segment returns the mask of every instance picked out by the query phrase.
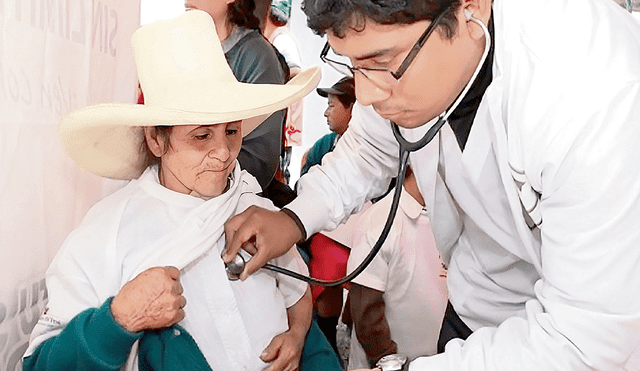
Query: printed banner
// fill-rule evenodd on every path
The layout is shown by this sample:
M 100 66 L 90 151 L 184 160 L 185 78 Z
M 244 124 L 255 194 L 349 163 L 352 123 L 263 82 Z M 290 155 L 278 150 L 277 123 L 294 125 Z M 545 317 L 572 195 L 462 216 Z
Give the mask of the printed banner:
M 89 104 L 104 102 L 136 102 L 137 79 L 130 44 L 131 35 L 140 23 L 140 0 L 0 0 L 0 370 L 22 370 L 20 359 L 26 348 L 31 330 L 44 308 L 47 298 L 44 273 L 67 235 L 79 222 L 92 204 L 121 185 L 117 182 L 106 181 L 78 168 L 61 149 L 57 133 L 57 123 L 64 114 Z

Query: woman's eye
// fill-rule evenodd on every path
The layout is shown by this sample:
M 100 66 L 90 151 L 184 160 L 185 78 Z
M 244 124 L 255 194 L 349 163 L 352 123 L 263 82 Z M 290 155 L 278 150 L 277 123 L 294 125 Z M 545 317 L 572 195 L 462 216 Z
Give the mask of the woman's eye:
M 208 138 L 209 138 L 209 134 L 208 133 L 204 134 L 194 135 L 195 139 L 200 140 L 204 140 Z
M 238 133 L 238 130 L 236 129 L 227 129 L 227 135 L 234 135 Z

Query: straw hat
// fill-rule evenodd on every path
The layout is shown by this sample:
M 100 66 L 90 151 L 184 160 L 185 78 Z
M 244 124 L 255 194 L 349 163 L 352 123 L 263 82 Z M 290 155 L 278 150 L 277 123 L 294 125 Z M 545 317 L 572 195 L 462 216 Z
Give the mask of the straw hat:
M 101 104 L 86 107 L 75 111 L 62 118 L 59 129 L 63 148 L 78 165 L 100 176 L 117 179 L 137 179 L 147 166 L 146 150 L 142 127 L 164 125 L 211 124 L 242 120 L 243 137 L 248 134 L 273 112 L 283 109 L 302 98 L 317 86 L 320 78 L 320 68 L 314 67 L 303 71 L 285 85 L 240 83 L 235 78 L 222 51 L 212 18 L 205 11 L 191 10 L 172 20 L 156 22 L 139 28 L 132 36 L 132 43 L 139 79 L 145 98 L 145 105 L 121 103 Z

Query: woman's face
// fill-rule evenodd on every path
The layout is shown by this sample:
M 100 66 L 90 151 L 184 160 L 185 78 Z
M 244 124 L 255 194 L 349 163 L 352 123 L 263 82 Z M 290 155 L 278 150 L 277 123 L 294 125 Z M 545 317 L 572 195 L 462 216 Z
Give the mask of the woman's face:
M 190 10 L 195 9 L 204 11 L 208 13 L 213 18 L 214 22 L 219 23 L 220 21 L 225 22 L 227 17 L 228 5 L 234 2 L 236 0 L 185 0 L 185 9 Z
M 167 142 L 157 135 L 154 128 L 145 128 L 145 136 L 149 147 L 153 154 L 161 159 L 160 177 L 160 183 L 167 188 L 177 192 L 210 198 L 218 196 L 225 192 L 228 185 L 228 178 L 234 169 L 236 160 L 242 143 L 241 121 L 210 125 L 190 125 L 174 126 Z

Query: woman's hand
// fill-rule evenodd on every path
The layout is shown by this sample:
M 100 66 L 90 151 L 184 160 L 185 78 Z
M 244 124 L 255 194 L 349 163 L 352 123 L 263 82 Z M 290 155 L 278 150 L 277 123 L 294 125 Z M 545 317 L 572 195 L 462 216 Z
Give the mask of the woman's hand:
M 302 353 L 306 338 L 312 319 L 312 298 L 310 289 L 307 287 L 306 291 L 300 299 L 293 305 L 287 309 L 287 313 L 289 325 L 289 330 L 279 335 L 275 336 L 260 356 L 261 360 L 272 364 L 265 370 L 270 371 L 291 371 L 298 370 Z
M 149 329 L 157 329 L 169 327 L 177 323 L 183 319 L 185 314 L 183 309 L 186 304 L 186 300 L 182 295 L 183 289 L 179 281 L 180 271 L 174 267 L 153 267 L 141 273 L 122 287 L 111 303 L 111 311 L 117 323 L 130 332 L 136 332 Z
M 261 360 L 267 363 L 271 363 L 269 367 L 264 370 L 269 371 L 294 371 L 299 369 L 301 355 L 304 345 L 306 334 L 297 334 L 289 330 L 273 338 L 269 345 L 268 345 L 260 356 Z

